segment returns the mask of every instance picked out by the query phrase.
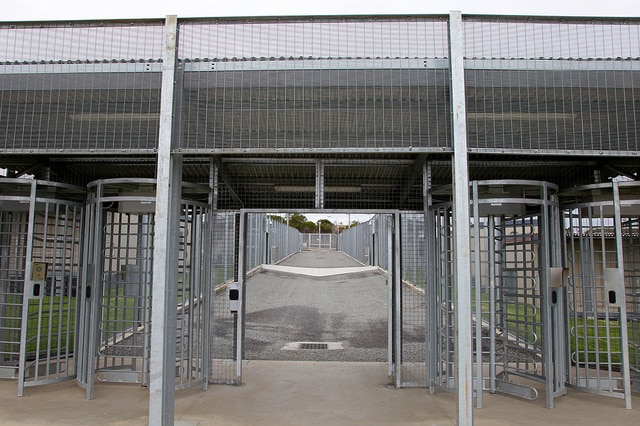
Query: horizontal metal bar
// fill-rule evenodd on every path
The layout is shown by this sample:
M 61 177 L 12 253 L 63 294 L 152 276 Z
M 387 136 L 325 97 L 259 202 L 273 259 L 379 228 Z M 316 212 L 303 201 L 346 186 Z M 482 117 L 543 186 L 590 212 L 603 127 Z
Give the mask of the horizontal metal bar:
M 637 58 L 625 58 L 606 60 L 591 60 L 575 58 L 565 59 L 549 58 L 551 59 L 528 59 L 524 58 L 502 59 L 483 59 L 469 58 L 464 60 L 464 68 L 467 70 L 517 70 L 542 71 L 640 71 L 640 60 Z
M 302 58 L 251 58 L 246 60 L 222 61 L 185 62 L 183 66 L 185 72 L 235 71 L 289 70 L 323 70 L 376 69 L 448 69 L 448 60 L 444 59 L 414 58 L 346 58 L 324 59 Z
M 17 64 L 8 64 L 0 65 L 0 74 L 55 74 L 102 73 L 136 73 L 161 72 L 162 63 L 158 62 L 100 62 L 96 63 L 39 63 Z

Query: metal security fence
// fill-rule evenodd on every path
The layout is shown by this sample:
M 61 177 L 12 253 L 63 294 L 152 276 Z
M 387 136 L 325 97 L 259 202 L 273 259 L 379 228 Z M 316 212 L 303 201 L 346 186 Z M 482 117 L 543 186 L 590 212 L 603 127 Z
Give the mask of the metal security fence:
M 497 19 L 482 17 L 466 17 L 463 24 L 464 31 L 467 108 L 467 125 L 470 149 L 480 150 L 500 148 L 505 151 L 536 150 L 548 152 L 568 151 L 579 152 L 634 152 L 638 147 L 636 135 L 640 124 L 636 111 L 640 86 L 640 25 L 639 21 L 566 19 L 561 20 L 506 17 Z
M 371 265 L 380 266 L 386 269 L 386 265 L 376 265 L 371 256 L 375 249 L 374 246 L 376 243 L 374 239 L 374 233 L 372 229 L 375 223 L 377 216 L 367 222 L 344 230 L 337 236 L 337 249 L 347 254 L 364 265 Z M 376 247 L 380 247 L 379 243 Z M 386 241 L 386 233 L 385 238 Z
M 209 340 L 210 348 L 210 357 L 211 363 L 209 381 L 213 383 L 234 384 L 236 379 L 235 366 L 235 355 L 234 351 L 235 345 L 233 338 L 234 328 L 233 317 L 229 309 L 229 302 L 226 283 L 233 282 L 237 277 L 236 261 L 237 257 L 237 242 L 236 237 L 238 233 L 239 219 L 237 212 L 227 212 L 217 211 L 213 214 L 212 235 L 212 277 L 210 313 L 211 323 Z
M 157 147 L 158 134 L 163 22 L 129 22 L 93 22 L 66 24 L 58 23 L 32 25 L 26 24 L 0 24 L 0 107 L 3 112 L 3 119 L 0 123 L 0 148 L 14 152 L 29 152 L 34 149 L 47 152 L 73 149 L 77 153 L 103 151 L 151 152 Z
M 401 245 L 400 249 L 401 263 L 402 292 L 401 301 L 401 332 L 402 360 L 401 385 L 406 387 L 413 386 L 427 387 L 426 365 L 426 295 L 425 228 L 424 213 L 401 213 Z
M 298 230 L 283 223 L 270 219 L 267 220 L 268 228 L 268 232 L 266 236 L 267 255 L 266 262 L 272 264 L 280 261 L 294 253 L 300 250 L 302 235 Z
M 316 18 L 187 20 L 180 22 L 179 59 L 184 62 L 183 119 L 187 124 L 181 150 L 291 149 L 380 148 L 435 147 L 449 145 L 448 82 L 447 62 L 448 48 L 447 21 L 437 17 L 422 17 L 378 19 L 320 19 Z
M 391 364 L 390 373 L 396 376 L 396 385 L 402 387 L 427 386 L 426 365 L 426 299 L 425 294 L 426 274 L 424 213 L 403 212 L 396 216 L 400 221 L 398 225 L 393 215 L 385 214 L 377 214 L 369 221 L 343 231 L 339 236 L 339 249 L 366 265 L 374 265 L 386 270 L 389 275 L 389 314 L 391 319 L 389 331 Z M 395 289 L 393 276 L 399 274 L 399 285 Z M 400 232 L 400 239 L 396 237 L 395 232 Z M 399 272 L 393 272 L 399 267 Z
M 335 250 L 337 247 L 337 242 L 338 238 L 335 234 L 309 233 L 302 233 L 301 236 L 301 250 Z
M 241 384 L 242 379 L 237 372 L 237 363 L 241 361 L 237 355 L 238 316 L 230 310 L 229 284 L 238 282 L 248 272 L 266 263 L 275 263 L 300 250 L 301 244 L 301 235 L 298 230 L 278 221 L 270 219 L 268 215 L 260 213 L 219 212 L 214 214 L 212 235 L 213 247 L 212 253 L 213 261 L 212 265 L 214 284 L 211 289 L 211 302 L 209 310 L 211 319 L 209 343 L 211 358 L 209 382 L 224 384 Z M 239 250 L 244 247 L 244 271 L 239 271 Z M 246 215 L 243 233 L 241 235 L 241 213 Z

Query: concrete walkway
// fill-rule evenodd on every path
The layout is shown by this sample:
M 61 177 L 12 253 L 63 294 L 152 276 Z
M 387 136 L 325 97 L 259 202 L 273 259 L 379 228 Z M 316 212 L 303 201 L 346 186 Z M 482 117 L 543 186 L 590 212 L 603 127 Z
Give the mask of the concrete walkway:
M 454 425 L 456 418 L 456 395 L 442 392 L 431 395 L 424 389 L 395 389 L 387 386 L 385 363 L 373 363 L 249 361 L 244 367 L 246 384 L 242 386 L 215 385 L 205 392 L 198 388 L 178 391 L 176 395 L 175 416 L 177 426 L 234 425 Z M 84 390 L 70 382 L 26 389 L 26 397 L 16 397 L 16 381 L 2 380 L 0 386 L 0 425 L 146 425 L 148 421 L 148 391 L 136 385 L 97 383 L 94 400 L 84 400 Z M 557 408 L 544 409 L 544 397 L 532 402 L 504 395 L 485 395 L 485 408 L 474 410 L 475 425 L 596 425 L 637 426 L 640 422 L 640 394 L 633 397 L 634 410 L 624 410 L 622 401 L 570 390 L 568 395 L 557 399 Z

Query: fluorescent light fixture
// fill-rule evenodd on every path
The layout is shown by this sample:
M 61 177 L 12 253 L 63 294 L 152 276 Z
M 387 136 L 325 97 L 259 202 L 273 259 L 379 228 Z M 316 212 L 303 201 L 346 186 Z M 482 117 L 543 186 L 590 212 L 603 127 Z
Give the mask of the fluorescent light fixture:
M 576 118 L 576 114 L 568 113 L 549 113 L 545 112 L 537 113 L 528 113 L 509 112 L 505 113 L 467 113 L 467 119 L 472 120 L 483 120 L 522 121 L 537 120 L 541 121 L 546 120 L 573 120 Z
M 88 121 L 108 122 L 115 121 L 125 121 L 129 120 L 136 121 L 147 121 L 159 119 L 159 113 L 83 113 L 79 114 L 71 114 L 70 118 L 75 121 L 83 122 Z
M 315 186 L 275 186 L 273 191 L 280 192 L 304 192 L 315 193 Z M 358 193 L 362 191 L 362 188 L 358 186 L 337 186 L 333 187 L 325 187 L 324 190 L 325 193 Z

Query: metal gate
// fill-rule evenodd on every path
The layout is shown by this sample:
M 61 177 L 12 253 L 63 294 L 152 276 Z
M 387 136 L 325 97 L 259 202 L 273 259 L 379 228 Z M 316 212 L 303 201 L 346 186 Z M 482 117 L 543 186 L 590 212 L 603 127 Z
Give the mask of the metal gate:
M 81 247 L 81 230 L 85 195 L 82 188 L 50 182 L 22 179 L 1 179 L 0 184 L 0 348 L 2 377 L 18 377 L 18 395 L 22 397 L 25 387 L 57 382 L 75 377 L 77 293 Z
M 335 250 L 337 247 L 337 236 L 333 234 L 327 233 L 304 233 L 301 235 L 302 241 L 302 250 Z
M 630 369 L 635 376 L 634 381 L 640 379 L 640 292 L 640 182 L 614 182 L 581 187 L 563 193 L 567 263 L 569 268 L 568 325 L 570 349 L 568 360 L 570 366 L 567 377 L 569 383 L 578 388 L 603 395 L 625 399 L 626 408 L 631 408 L 631 398 Z
M 474 329 L 474 387 L 477 406 L 482 407 L 482 391 L 503 392 L 529 399 L 537 398 L 537 388 L 521 380 L 511 380 L 517 377 L 543 383 L 547 395 L 546 406 L 552 408 L 554 398 L 564 393 L 564 378 L 563 298 L 564 294 L 560 251 L 557 189 L 554 185 L 544 182 L 505 180 L 501 181 L 476 181 L 471 183 L 472 290 Z M 434 367 L 435 385 L 450 390 L 455 390 L 455 332 L 454 299 L 456 290 L 452 285 L 453 257 L 453 219 L 451 201 L 435 203 L 432 209 L 435 237 L 435 259 L 429 260 L 434 270 L 433 278 L 436 282 L 436 300 L 432 302 L 437 308 L 435 346 L 437 360 Z M 433 190 L 434 200 L 446 200 L 451 188 Z M 561 279 L 554 280 L 559 270 Z
M 94 376 L 100 381 L 148 384 L 151 329 L 153 241 L 155 210 L 155 179 L 111 179 L 88 184 L 90 193 L 87 211 L 86 280 L 84 288 L 83 321 L 80 331 L 85 357 L 80 366 L 79 382 L 87 388 L 87 397 L 92 399 Z M 208 348 L 205 331 L 209 312 L 207 305 L 210 276 L 210 256 L 208 188 L 183 183 L 179 237 L 177 296 L 177 321 L 176 388 L 187 387 L 206 382 L 208 365 L 204 361 Z

